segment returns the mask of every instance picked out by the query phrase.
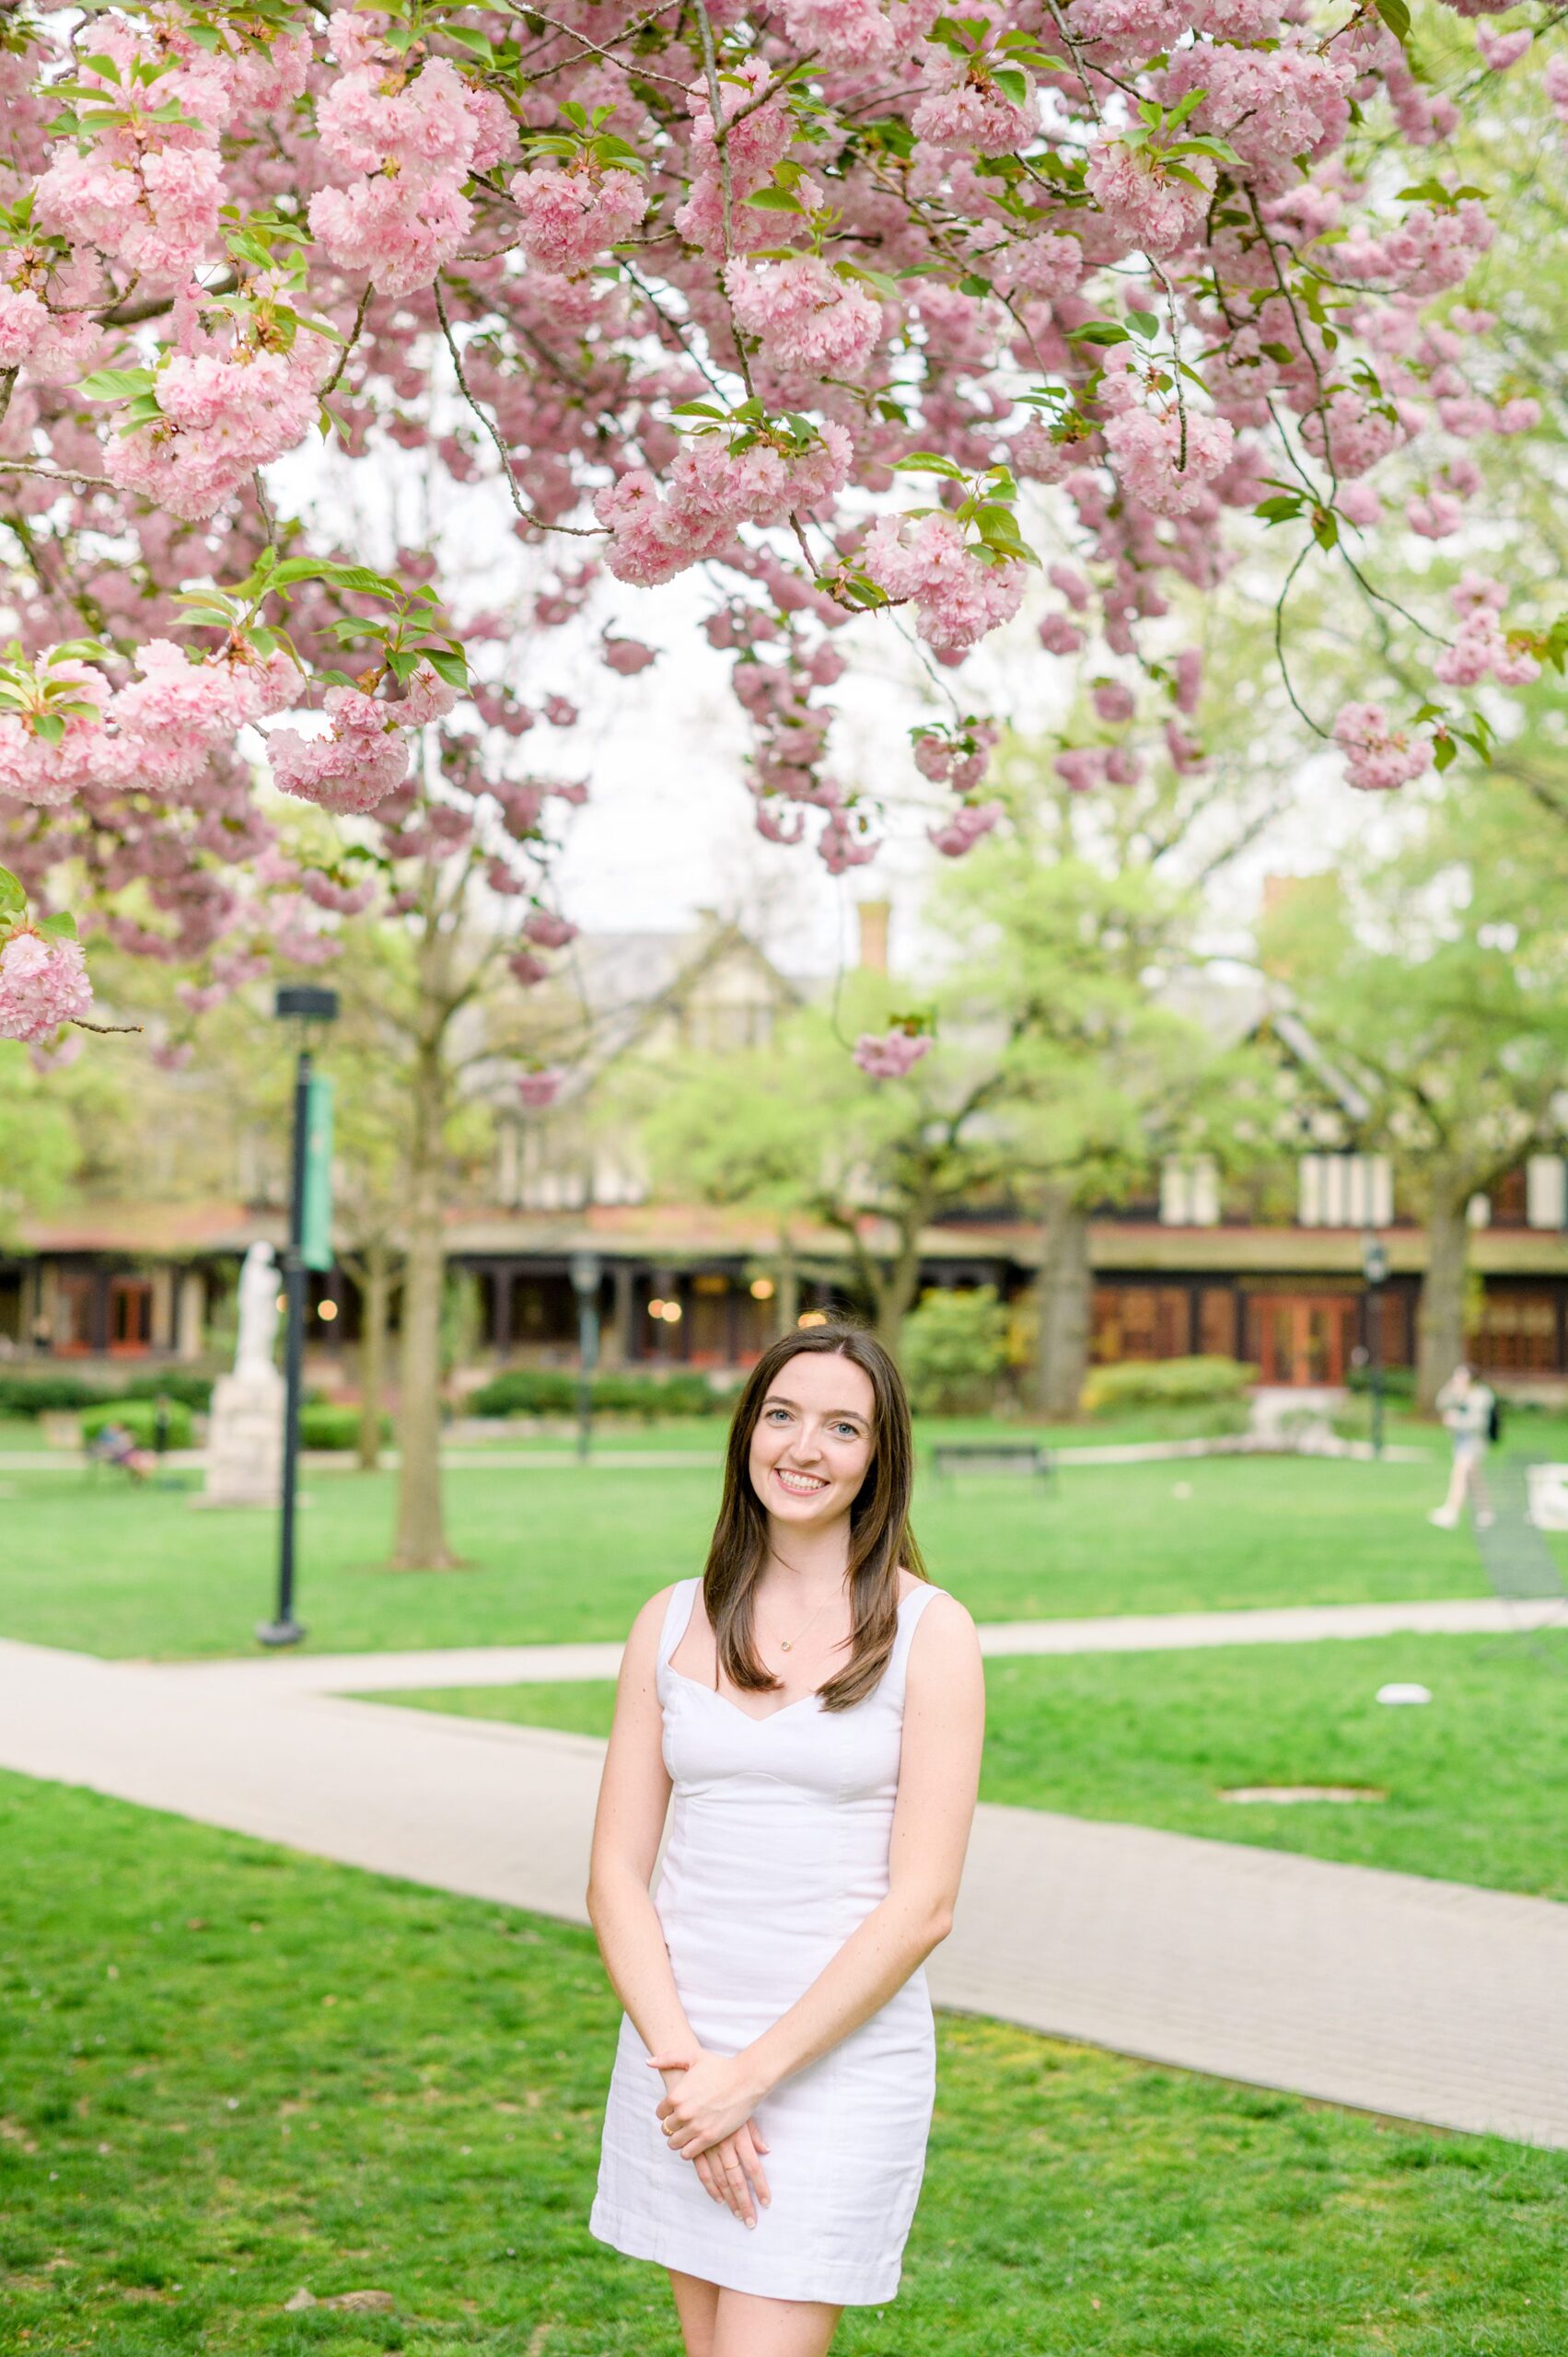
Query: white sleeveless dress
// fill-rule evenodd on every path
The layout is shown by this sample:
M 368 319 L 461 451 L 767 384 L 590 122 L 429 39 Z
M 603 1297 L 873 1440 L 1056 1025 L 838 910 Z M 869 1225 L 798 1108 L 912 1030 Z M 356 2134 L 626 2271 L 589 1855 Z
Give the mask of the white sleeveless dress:
M 756 1719 L 711 1687 L 670 1668 L 702 1581 L 679 1582 L 669 1601 L 656 1657 L 665 1762 L 674 1786 L 671 1829 L 654 1898 L 686 2016 L 705 2049 L 733 2054 L 761 2034 L 800 1997 L 888 1890 L 889 1838 L 898 1785 L 907 1658 L 916 1624 L 935 1588 L 922 1583 L 901 1599 L 894 1649 L 877 1688 L 848 1712 L 825 1712 L 815 1693 Z M 589 2232 L 622 2252 L 750 2294 L 847 2305 L 883 2304 L 894 2295 L 921 2184 L 935 2091 L 935 2029 L 923 1964 L 878 2012 L 817 2061 L 780 2083 L 757 2107 L 772 2201 L 750 2228 L 704 2189 L 692 2162 L 670 2151 L 656 2111 L 665 2088 L 629 2015 L 621 2015 Z

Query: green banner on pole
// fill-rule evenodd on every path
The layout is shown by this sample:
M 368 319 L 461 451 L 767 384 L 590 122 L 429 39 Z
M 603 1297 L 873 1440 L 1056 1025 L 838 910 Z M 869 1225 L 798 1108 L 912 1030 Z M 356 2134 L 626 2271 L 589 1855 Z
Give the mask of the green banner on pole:
M 330 1271 L 333 1261 L 331 1237 L 331 1172 L 333 1150 L 333 1083 L 330 1076 L 314 1074 L 309 1078 L 302 1212 L 301 1256 L 304 1266 L 314 1271 Z

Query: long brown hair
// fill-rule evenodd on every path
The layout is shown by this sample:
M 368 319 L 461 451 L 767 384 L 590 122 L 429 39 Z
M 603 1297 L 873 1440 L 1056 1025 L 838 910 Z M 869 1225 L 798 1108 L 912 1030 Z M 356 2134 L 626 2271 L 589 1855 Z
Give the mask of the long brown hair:
M 768 1553 L 766 1512 L 749 1480 L 749 1452 L 761 1410 L 782 1368 L 796 1356 L 838 1354 L 865 1372 L 875 1397 L 871 1462 L 851 1509 L 851 1538 L 846 1577 L 852 1606 L 851 1655 L 845 1666 L 817 1690 L 824 1710 L 853 1708 L 875 1688 L 886 1668 L 897 1635 L 900 1564 L 921 1579 L 928 1577 L 909 1521 L 914 1459 L 908 1399 L 897 1364 L 871 1333 L 848 1320 L 833 1319 L 785 1334 L 773 1342 L 751 1369 L 734 1412 L 727 1443 L 723 1497 L 703 1574 L 703 1597 L 718 1659 L 733 1686 L 755 1691 L 779 1690 L 781 1683 L 759 1660 L 754 1650 L 753 1598 Z

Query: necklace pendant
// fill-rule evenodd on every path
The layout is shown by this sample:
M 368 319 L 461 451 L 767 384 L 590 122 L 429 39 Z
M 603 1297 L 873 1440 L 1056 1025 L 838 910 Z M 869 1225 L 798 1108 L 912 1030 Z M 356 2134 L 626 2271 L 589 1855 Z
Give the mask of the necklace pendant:
M 782 1650 L 789 1651 L 793 1649 L 793 1641 L 780 1640 Z

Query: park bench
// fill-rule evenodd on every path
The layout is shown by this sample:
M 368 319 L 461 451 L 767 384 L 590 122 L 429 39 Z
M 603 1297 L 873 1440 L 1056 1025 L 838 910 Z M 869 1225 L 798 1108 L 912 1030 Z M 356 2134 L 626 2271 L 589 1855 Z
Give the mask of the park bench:
M 932 1470 L 940 1479 L 958 1473 L 1020 1474 L 1050 1483 L 1054 1475 L 1050 1449 L 1036 1442 L 996 1440 L 936 1442 L 932 1448 Z

